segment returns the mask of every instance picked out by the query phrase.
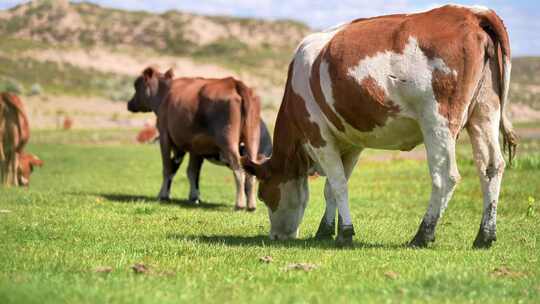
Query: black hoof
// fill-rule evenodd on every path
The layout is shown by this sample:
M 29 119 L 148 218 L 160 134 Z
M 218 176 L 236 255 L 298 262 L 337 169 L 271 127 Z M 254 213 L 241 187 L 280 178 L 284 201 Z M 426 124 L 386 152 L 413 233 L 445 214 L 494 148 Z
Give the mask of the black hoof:
M 417 234 L 409 243 L 408 246 L 412 248 L 427 248 L 430 243 L 434 241 L 434 239 L 432 240 L 427 239 L 422 235 Z
M 353 225 L 349 225 L 351 226 L 340 226 L 339 229 L 338 234 L 336 238 L 336 246 L 340 248 L 342 248 L 349 247 L 347 248 L 353 247 L 353 237 L 355 233 Z
M 473 248 L 478 249 L 488 249 L 492 246 L 494 241 L 496 241 L 496 237 L 495 235 L 489 236 L 491 235 L 486 235 L 483 231 L 479 231 L 479 232 L 473 244 Z
M 158 197 L 158 201 L 163 202 L 161 203 L 166 203 L 171 201 L 170 197 Z
M 189 201 L 190 204 L 194 205 L 198 205 L 200 204 L 200 200 L 197 198 L 190 198 Z
M 247 208 L 244 206 L 235 206 L 234 209 L 234 211 L 243 211 Z
M 424 248 L 428 247 L 429 244 L 434 242 L 435 240 L 435 226 L 436 222 L 434 223 L 429 224 L 424 220 L 423 220 L 416 235 L 415 236 L 409 243 L 409 247 L 416 248 Z
M 247 210 L 247 212 L 255 212 L 257 208 L 255 207 L 248 207 Z
M 324 216 L 321 221 L 318 229 L 316 233 L 315 238 L 321 240 L 332 240 L 335 234 L 335 230 L 336 224 L 335 226 L 335 221 L 329 224 L 326 221 Z

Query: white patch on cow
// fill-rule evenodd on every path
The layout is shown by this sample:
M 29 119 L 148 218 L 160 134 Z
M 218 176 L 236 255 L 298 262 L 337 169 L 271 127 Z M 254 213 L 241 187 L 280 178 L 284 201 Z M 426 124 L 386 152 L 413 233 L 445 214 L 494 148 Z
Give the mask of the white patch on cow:
M 355 146 L 373 148 L 395 150 L 410 150 L 422 141 L 422 136 L 418 122 L 423 115 L 426 107 L 434 107 L 432 110 L 434 115 L 438 115 L 437 104 L 425 105 L 435 100 L 432 84 L 432 75 L 434 71 L 441 71 L 446 74 L 452 73 L 457 78 L 457 71 L 450 69 L 441 58 L 429 59 L 420 49 L 416 38 L 411 36 L 402 54 L 389 51 L 382 51 L 371 57 L 367 57 L 349 70 L 349 76 L 355 78 L 360 85 L 367 77 L 373 78 L 378 86 L 382 88 L 388 99 L 399 106 L 400 112 L 397 117 L 389 118 L 385 126 L 376 128 L 370 132 L 361 132 L 355 129 L 344 120 L 335 109 L 335 101 L 333 96 L 332 81 L 330 76 L 327 62 L 323 61 L 320 66 L 321 88 L 326 101 L 338 116 L 345 127 L 345 136 L 339 135 L 335 127 L 330 126 L 337 136 Z M 445 120 L 439 114 L 438 119 Z
M 359 84 L 366 78 L 371 76 L 384 91 L 389 98 L 394 101 L 402 101 L 409 95 L 413 95 L 409 97 L 423 97 L 421 95 L 429 94 L 432 89 L 432 73 L 437 70 L 441 71 L 446 74 L 453 73 L 457 73 L 449 68 L 441 58 L 436 58 L 430 59 L 423 53 L 418 44 L 417 39 L 411 36 L 402 54 L 389 51 L 380 52 L 373 56 L 363 59 L 357 66 L 353 67 L 349 70 L 348 75 L 356 79 Z
M 476 14 L 480 14 L 489 12 L 490 10 L 489 8 L 484 6 L 478 5 L 472 5 L 472 6 L 456 4 L 449 4 L 450 6 L 458 8 L 462 8 L 467 9 Z
M 270 234 L 270 239 L 275 240 L 283 240 L 294 239 L 298 237 L 299 230 L 299 226 L 303 218 L 304 212 L 309 199 L 309 190 L 307 186 L 307 177 L 303 177 L 298 179 L 288 181 L 279 185 L 281 196 L 277 210 L 273 211 L 269 209 L 269 216 L 271 225 Z
M 484 6 L 478 5 L 474 5 L 470 6 L 457 4 L 448 4 L 446 5 L 440 5 L 432 6 L 427 9 L 424 9 L 411 12 L 407 15 L 417 14 L 421 13 L 425 13 L 433 10 L 439 8 L 446 6 L 451 6 L 457 8 L 462 8 L 467 9 L 474 13 L 479 14 L 486 13 L 490 11 L 490 9 Z

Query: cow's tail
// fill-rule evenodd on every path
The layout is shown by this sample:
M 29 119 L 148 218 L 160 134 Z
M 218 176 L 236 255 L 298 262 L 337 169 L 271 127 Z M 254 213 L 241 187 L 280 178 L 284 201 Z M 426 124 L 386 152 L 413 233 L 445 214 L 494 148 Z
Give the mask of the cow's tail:
M 499 69 L 498 73 L 500 86 L 499 89 L 501 118 L 500 125 L 500 129 L 503 135 L 503 150 L 508 153 L 509 163 L 511 164 L 515 156 L 517 147 L 518 139 L 515 133 L 511 122 L 506 115 L 505 108 L 508 102 L 508 96 L 510 84 L 511 72 L 511 53 L 509 37 L 505 25 L 499 16 L 492 10 L 477 15 L 480 17 L 480 25 L 491 38 L 494 44 L 495 50 L 494 56 L 498 64 Z
M 257 159 L 260 141 L 260 99 L 255 95 L 253 91 L 240 81 L 236 81 L 236 89 L 242 100 L 241 102 L 242 116 L 242 128 L 241 133 L 248 157 L 255 161 Z

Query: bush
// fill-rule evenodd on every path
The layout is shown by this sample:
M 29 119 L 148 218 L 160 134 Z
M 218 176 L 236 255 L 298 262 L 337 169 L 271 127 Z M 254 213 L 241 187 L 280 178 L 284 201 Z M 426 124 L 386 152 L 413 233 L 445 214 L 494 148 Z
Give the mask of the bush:
M 17 81 L 13 79 L 0 79 L 0 92 L 8 92 L 17 94 L 21 95 L 24 91 L 24 88 L 22 84 Z
M 43 93 L 43 89 L 40 84 L 36 83 L 34 83 L 31 87 L 29 94 L 29 96 L 41 95 Z

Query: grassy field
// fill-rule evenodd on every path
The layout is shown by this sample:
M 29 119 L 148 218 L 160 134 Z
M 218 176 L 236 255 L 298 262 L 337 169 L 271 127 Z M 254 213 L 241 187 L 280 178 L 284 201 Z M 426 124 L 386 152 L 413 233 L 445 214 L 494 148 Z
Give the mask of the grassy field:
M 160 185 L 160 162 L 156 145 L 140 146 L 114 139 L 134 137 L 134 133 L 108 130 L 101 138 L 110 139 L 107 144 L 96 144 L 94 132 L 78 131 L 67 133 L 43 131 L 34 133 L 29 150 L 39 155 L 46 164 L 33 175 L 31 189 L 0 189 L 0 303 L 135 303 L 222 302 L 277 303 L 387 302 L 492 302 L 536 303 L 540 297 L 540 263 L 537 243 L 540 229 L 540 186 L 540 154 L 534 149 L 505 174 L 498 219 L 498 240 L 490 251 L 470 249 L 481 218 L 481 192 L 468 148 L 461 146 L 459 166 L 463 179 L 438 229 L 437 242 L 430 249 L 411 249 L 401 246 L 413 236 L 426 208 L 430 189 L 427 168 L 423 161 L 408 160 L 374 161 L 371 157 L 376 152 L 369 152 L 354 173 L 350 185 L 351 206 L 356 230 L 355 248 L 339 250 L 332 243 L 312 240 L 323 211 L 322 177 L 311 182 L 311 198 L 298 241 L 272 242 L 267 239 L 268 224 L 266 208 L 261 205 L 255 214 L 233 213 L 234 185 L 231 172 L 205 163 L 201 186 L 204 203 L 197 209 L 183 202 L 188 190 L 185 172 L 186 161 L 174 183 L 172 203 L 159 203 L 154 200 Z M 309 271 L 287 269 L 293 263 L 312 263 L 317 267 Z M 136 263 L 143 263 L 148 269 L 137 275 L 131 268 Z M 262 256 L 272 256 L 270 264 L 259 261 Z

